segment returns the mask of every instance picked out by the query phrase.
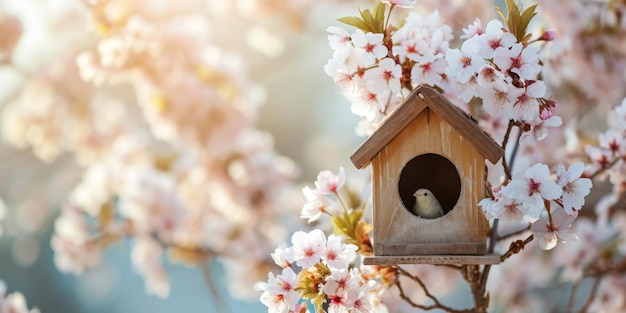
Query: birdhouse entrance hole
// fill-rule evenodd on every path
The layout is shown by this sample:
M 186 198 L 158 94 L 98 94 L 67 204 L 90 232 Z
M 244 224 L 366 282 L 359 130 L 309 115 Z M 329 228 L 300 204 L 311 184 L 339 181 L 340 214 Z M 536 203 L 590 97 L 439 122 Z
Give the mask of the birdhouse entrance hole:
M 413 158 L 405 165 L 401 172 L 398 186 L 400 197 L 405 208 L 410 212 L 415 203 L 414 192 L 422 187 L 428 189 L 433 193 L 440 203 L 443 209 L 445 215 L 454 208 L 460 196 L 461 190 L 461 182 L 460 177 L 454 164 L 444 156 L 432 153 L 426 153 Z

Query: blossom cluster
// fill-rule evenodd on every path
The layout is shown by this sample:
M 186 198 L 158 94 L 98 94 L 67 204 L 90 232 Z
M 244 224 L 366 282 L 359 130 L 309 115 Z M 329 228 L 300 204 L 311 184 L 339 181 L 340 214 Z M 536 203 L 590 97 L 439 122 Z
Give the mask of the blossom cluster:
M 410 12 L 398 28 L 389 24 L 389 20 L 376 21 L 388 26 L 379 29 L 366 23 L 366 18 L 359 22 L 357 17 L 340 21 L 358 27 L 352 34 L 342 28 L 335 26 L 329 27 L 329 43 L 334 52 L 325 69 L 351 103 L 352 112 L 363 118 L 357 132 L 363 135 L 370 134 L 377 126 L 416 86 L 427 85 L 439 88 L 445 95 L 467 111 L 471 111 L 468 103 L 473 99 L 481 99 L 483 111 L 476 116 L 486 116 L 491 125 L 501 125 L 495 129 L 491 127 L 492 136 L 501 137 L 508 122 L 516 123 L 532 140 L 544 140 L 550 128 L 560 126 L 562 122 L 560 117 L 552 115 L 557 105 L 555 101 L 545 98 L 546 84 L 538 78 L 542 68 L 539 58 L 539 49 L 533 42 L 554 40 L 554 32 L 548 31 L 531 42 L 526 34 L 514 34 L 498 20 L 490 20 L 484 28 L 479 19 L 463 30 L 461 49 L 449 47 L 453 37 L 451 28 L 442 22 L 437 11 L 425 17 Z M 528 25 L 521 25 L 523 31 Z M 377 6 L 375 13 L 382 9 Z
M 345 244 L 342 237 L 331 235 L 327 238 L 321 230 L 316 229 L 307 233 L 300 231 L 294 233 L 291 239 L 293 246 L 282 245 L 277 248 L 272 256 L 277 265 L 283 267 L 282 273 L 276 276 L 270 272 L 267 283 L 261 281 L 255 285 L 256 289 L 262 291 L 261 302 L 268 307 L 268 312 L 299 312 L 311 304 L 318 313 L 324 303 L 327 308 L 327 312 L 379 312 L 375 307 L 377 297 L 375 293 L 376 280 L 367 280 L 358 269 L 351 266 L 356 256 L 357 247 L 352 244 Z M 298 269 L 296 274 L 294 267 Z
M 626 168 L 624 158 L 626 155 L 626 97 L 621 103 L 608 113 L 607 117 L 609 128 L 598 136 L 597 145 L 587 145 L 584 147 L 585 153 L 590 161 L 585 170 L 589 176 L 597 176 L 604 179 L 608 178 L 614 188 L 613 193 L 613 203 L 617 202 L 620 196 L 626 188 Z
M 17 96 L 2 108 L 2 137 L 13 146 L 31 149 L 42 161 L 51 162 L 70 153 L 80 166 L 82 177 L 67 196 L 60 215 L 55 221 L 51 244 L 55 254 L 55 263 L 60 270 L 78 274 L 99 264 L 103 250 L 124 238 L 130 238 L 132 264 L 146 280 L 146 290 L 164 298 L 170 291 L 168 276 L 163 265 L 165 258 L 194 266 L 218 257 L 225 262 L 244 260 L 252 267 L 261 267 L 271 262 L 268 254 L 285 235 L 287 227 L 278 223 L 284 212 L 280 198 L 298 172 L 292 161 L 274 151 L 272 137 L 256 128 L 257 110 L 264 100 L 264 90 L 251 80 L 243 58 L 222 51 L 208 40 L 209 20 L 201 17 L 202 1 L 187 0 L 174 4 L 167 1 L 85 1 L 82 7 L 68 7 L 68 17 L 76 14 L 89 15 L 98 35 L 85 31 L 88 25 L 74 26 L 72 50 L 53 55 L 43 68 L 24 73 L 25 83 Z M 249 296 L 250 292 L 233 290 L 234 295 Z M 261 277 L 249 275 L 250 284 Z M 77 24 L 84 20 L 65 19 Z
M 320 229 L 315 229 L 309 232 L 297 231 L 291 237 L 291 247 L 284 243 L 278 246 L 271 255 L 276 265 L 283 267 L 282 274 L 275 276 L 270 271 L 267 282 L 257 282 L 255 289 L 262 291 L 261 302 L 268 307 L 268 312 L 307 312 L 310 306 L 315 307 L 315 312 L 319 312 L 322 307 L 328 312 L 386 312 L 386 306 L 380 303 L 380 291 L 383 287 L 374 279 L 376 275 L 371 275 L 366 267 L 355 267 L 357 252 L 362 255 L 367 255 L 367 251 L 359 245 L 343 242 L 354 238 L 354 233 L 337 235 L 337 226 L 335 233 L 328 236 Z M 336 174 L 325 169 L 318 174 L 314 189 L 307 186 L 301 189 L 308 202 L 303 206 L 301 217 L 313 222 L 318 220 L 323 213 L 333 216 L 334 224 L 343 215 L 362 216 L 362 211 L 349 209 L 347 203 L 343 201 L 340 193 L 345 183 L 345 171 L 342 167 Z M 331 208 L 331 194 L 341 203 L 343 213 Z
M 455 80 L 460 89 L 457 96 L 464 102 L 468 102 L 474 97 L 481 99 L 484 113 L 490 121 L 499 120 L 502 127 L 511 121 L 519 125 L 526 135 L 537 141 L 545 139 L 551 127 L 559 127 L 562 123 L 561 118 L 552 114 L 557 105 L 555 101 L 545 98 L 546 84 L 537 77 L 541 71 L 538 47 L 508 31 L 499 20 L 490 20 L 484 29 L 479 19 L 465 29 L 461 38 L 465 40 L 459 49 L 450 49 L 446 54 L 448 65 L 445 73 Z M 536 40 L 554 40 L 554 34 L 548 30 Z M 490 129 L 494 138 L 501 138 L 502 129 Z
M 27 303 L 25 298 L 23 294 L 19 292 L 14 292 L 7 294 L 7 287 L 5 283 L 0 279 L 0 312 L 21 313 L 37 313 L 41 312 L 36 308 L 28 309 Z
M 591 179 L 582 177 L 584 169 L 583 163 L 579 162 L 571 165 L 567 171 L 562 164 L 557 168 L 556 180 L 554 180 L 547 165 L 539 163 L 516 175 L 506 184 L 495 187 L 491 191 L 492 197 L 483 199 L 479 204 L 487 215 L 491 218 L 496 218 L 508 221 L 523 221 L 532 223 L 531 229 L 538 238 L 541 248 L 548 250 L 555 247 L 559 238 L 563 241 L 577 239 L 576 235 L 571 232 L 570 228 L 571 224 L 578 215 L 578 211 L 584 206 L 585 198 L 590 192 L 592 185 Z

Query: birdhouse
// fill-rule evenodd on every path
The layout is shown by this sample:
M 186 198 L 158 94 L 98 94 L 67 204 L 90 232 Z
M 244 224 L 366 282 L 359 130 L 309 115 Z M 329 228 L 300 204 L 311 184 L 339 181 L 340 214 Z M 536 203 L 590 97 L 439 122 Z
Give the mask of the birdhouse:
M 495 164 L 503 155 L 503 149 L 480 129 L 477 122 L 430 87 L 419 87 L 387 117 L 383 123 L 356 151 L 351 157 L 353 164 L 360 169 L 371 163 L 373 190 L 373 244 L 375 256 L 363 261 L 368 264 L 430 263 L 435 264 L 493 264 L 499 262 L 499 256 L 485 255 L 489 224 L 477 204 L 485 195 L 485 159 Z M 434 197 L 439 204 L 434 215 L 420 214 L 415 211 L 418 204 L 415 200 L 425 196 Z

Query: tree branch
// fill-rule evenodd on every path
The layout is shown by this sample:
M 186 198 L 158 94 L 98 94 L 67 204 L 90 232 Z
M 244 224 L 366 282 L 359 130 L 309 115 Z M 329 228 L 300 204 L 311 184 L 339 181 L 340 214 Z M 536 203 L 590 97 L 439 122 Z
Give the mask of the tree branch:
M 528 238 L 523 241 L 519 240 L 512 242 L 510 246 L 508 251 L 503 255 L 501 256 L 500 261 L 503 262 L 508 258 L 514 254 L 516 254 L 523 250 L 525 246 L 529 243 L 534 239 L 534 235 L 531 234 Z
M 204 278 L 214 303 L 219 312 L 231 313 L 224 300 L 220 295 L 214 281 L 209 265 L 210 259 L 208 259 L 207 262 L 201 262 L 201 266 Z
M 401 298 L 414 307 L 424 310 L 440 309 L 450 313 L 470 313 L 476 311 L 473 309 L 467 309 L 457 310 L 443 304 L 432 294 L 430 292 L 427 287 L 422 280 L 418 277 L 411 274 L 399 266 L 397 268 L 399 273 L 411 279 L 419 285 L 423 290 L 427 298 L 433 301 L 434 304 L 429 306 L 421 305 L 413 302 L 404 292 L 401 286 L 400 279 L 397 280 L 396 285 L 399 289 Z

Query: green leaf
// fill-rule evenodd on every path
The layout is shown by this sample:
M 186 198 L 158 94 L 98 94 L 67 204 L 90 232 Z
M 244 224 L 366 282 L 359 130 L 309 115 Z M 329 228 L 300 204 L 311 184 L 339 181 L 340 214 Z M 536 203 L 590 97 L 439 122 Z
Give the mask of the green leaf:
M 383 2 L 379 2 L 375 9 L 374 10 L 374 15 L 376 20 L 379 24 L 378 25 L 379 30 L 383 33 L 385 32 L 384 26 L 385 22 L 385 14 L 386 6 Z
M 339 22 L 355 27 L 364 31 L 364 32 L 368 32 L 369 30 L 368 26 L 364 21 L 357 17 L 351 16 L 347 16 L 349 17 L 343 17 L 338 19 Z
M 340 236 L 346 237 L 346 243 L 358 244 L 358 236 L 357 232 L 359 225 L 364 213 L 364 210 L 353 210 L 349 212 L 345 211 L 340 215 L 333 216 L 332 222 L 334 229 L 334 234 Z
M 522 14 L 516 0 L 506 0 L 507 17 L 506 17 L 500 8 L 496 7 L 496 10 L 508 28 L 508 31 L 516 37 L 517 41 L 522 43 L 526 43 L 530 37 L 526 34 L 529 23 L 536 14 L 537 4 L 531 6 L 526 9 Z
M 338 21 L 351 26 L 358 28 L 366 33 L 370 32 L 375 33 L 385 33 L 384 27 L 385 13 L 386 7 L 384 3 L 380 2 L 374 9 L 373 13 L 368 9 L 363 10 L 359 9 L 360 17 L 353 16 L 340 18 Z

